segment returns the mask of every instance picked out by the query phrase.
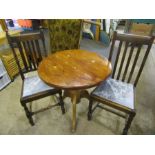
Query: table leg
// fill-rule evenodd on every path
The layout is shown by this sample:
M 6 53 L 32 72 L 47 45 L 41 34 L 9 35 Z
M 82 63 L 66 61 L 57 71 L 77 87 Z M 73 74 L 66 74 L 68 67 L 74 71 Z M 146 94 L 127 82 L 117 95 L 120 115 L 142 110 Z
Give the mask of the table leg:
M 77 99 L 77 95 L 75 92 L 72 97 L 72 132 L 74 132 L 76 128 L 76 109 Z
M 72 105 L 72 132 L 74 132 L 76 128 L 76 103 L 77 105 L 78 101 L 79 103 L 81 98 L 85 98 L 89 99 L 89 94 L 87 90 L 66 90 L 64 93 L 63 99 L 67 97 L 71 97 Z

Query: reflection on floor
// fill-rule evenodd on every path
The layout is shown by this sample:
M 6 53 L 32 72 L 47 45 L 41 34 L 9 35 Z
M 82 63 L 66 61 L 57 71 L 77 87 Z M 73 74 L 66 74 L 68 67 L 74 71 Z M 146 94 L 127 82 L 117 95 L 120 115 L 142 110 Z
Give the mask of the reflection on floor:
M 0 123 L 1 121 L 0 130 L 0 134 L 105 134 L 120 134 L 124 126 L 124 119 L 103 110 L 99 109 L 94 112 L 93 119 L 92 121 L 87 121 L 88 101 L 87 99 L 82 99 L 81 102 L 77 106 L 77 128 L 75 133 L 71 133 L 71 125 L 72 107 L 70 99 L 66 97 L 65 102 L 66 114 L 62 115 L 59 107 L 37 114 L 34 118 L 36 123 L 33 127 L 29 124 L 22 107 L 20 104 L 19 99 L 21 88 L 21 80 L 19 76 L 11 84 L 0 92 Z M 155 134 L 155 98 L 154 91 L 155 93 L 155 79 L 154 81 L 155 73 L 154 67 L 155 65 L 155 47 L 154 45 L 145 66 L 136 90 L 136 104 L 137 114 L 133 122 L 129 131 L 129 134 Z M 105 48 L 101 43 L 97 43 L 93 41 L 89 40 L 82 40 L 81 44 L 81 48 L 96 52 L 107 57 L 109 48 Z M 48 97 L 43 99 L 33 102 L 33 109 L 36 109 L 50 103 L 54 103 L 53 97 Z

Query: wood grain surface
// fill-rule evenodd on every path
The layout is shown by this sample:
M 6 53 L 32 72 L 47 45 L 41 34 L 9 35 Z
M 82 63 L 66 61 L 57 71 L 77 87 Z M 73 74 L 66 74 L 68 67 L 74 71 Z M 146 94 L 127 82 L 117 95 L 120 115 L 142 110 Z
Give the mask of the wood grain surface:
M 41 79 L 49 85 L 59 88 L 66 89 L 84 89 L 89 88 L 95 86 L 104 80 L 110 75 L 112 70 L 111 63 L 105 58 L 101 56 L 94 52 L 91 52 L 83 50 L 64 50 L 66 51 L 57 52 L 54 54 L 52 54 L 45 58 L 43 60 L 40 64 L 38 68 L 38 73 Z

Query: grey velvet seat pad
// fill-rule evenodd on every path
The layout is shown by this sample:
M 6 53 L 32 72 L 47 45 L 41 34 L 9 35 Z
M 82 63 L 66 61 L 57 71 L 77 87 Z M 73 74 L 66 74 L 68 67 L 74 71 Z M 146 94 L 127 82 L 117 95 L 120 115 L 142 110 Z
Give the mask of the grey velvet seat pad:
M 120 81 L 110 78 L 108 78 L 108 79 L 99 85 L 92 93 L 92 95 L 94 95 L 102 99 L 105 99 L 113 102 L 125 107 L 132 109 L 134 109 L 134 88 L 132 84 L 130 84 Z
M 49 90 L 53 90 L 54 88 L 49 86 L 42 81 L 39 77 L 40 76 L 36 75 L 34 76 L 28 77 L 24 79 L 23 90 L 22 97 L 25 97 L 37 94 L 38 93 L 43 92 Z

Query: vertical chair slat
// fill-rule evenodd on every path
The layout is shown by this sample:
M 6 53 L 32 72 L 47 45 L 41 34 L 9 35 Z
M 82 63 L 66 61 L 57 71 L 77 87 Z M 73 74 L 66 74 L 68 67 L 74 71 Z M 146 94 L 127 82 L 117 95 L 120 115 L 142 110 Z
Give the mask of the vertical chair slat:
M 27 62 L 28 60 L 30 71 L 32 68 L 32 66 L 30 58 L 30 54 L 27 46 L 28 46 L 26 42 L 24 41 L 22 41 L 25 52 L 25 53 L 27 57 Z
M 124 42 L 120 41 L 119 46 L 117 53 L 117 54 L 115 62 L 113 71 L 112 76 L 112 78 L 114 78 L 117 66 L 119 58 L 122 45 L 122 43 Z
M 123 56 L 122 57 L 120 66 L 119 71 L 117 77 L 117 81 L 120 77 L 121 73 L 123 66 L 123 65 L 127 51 L 127 50 L 129 43 L 130 42 L 126 42 L 125 47 L 125 51 L 124 49 Z
M 26 70 L 27 71 L 28 71 L 28 67 L 26 59 L 25 54 L 23 50 L 22 45 L 20 41 L 17 42 L 19 48 L 20 54 L 22 58 L 24 66 L 24 67 Z
M 130 62 L 134 49 L 134 46 L 132 46 L 130 51 L 129 55 L 125 68 L 124 74 L 122 80 L 123 81 L 124 81 L 127 73 Z
M 43 32 L 41 30 L 41 35 L 42 39 L 43 47 L 45 53 L 45 57 L 47 57 L 47 53 L 45 44 L 45 40 Z
M 35 48 L 33 40 L 31 40 L 32 50 L 33 48 L 33 54 L 35 62 L 37 65 L 38 67 L 38 60 Z
M 28 46 L 28 51 L 29 49 L 30 56 L 34 69 L 36 69 L 35 61 L 34 58 L 34 54 L 31 49 L 30 42 L 31 41 L 26 41 Z
M 35 40 L 36 48 L 38 53 L 39 59 L 40 62 L 42 59 L 41 52 L 38 40 Z
M 111 61 L 113 53 L 114 45 L 115 45 L 115 41 L 117 33 L 118 32 L 114 32 L 113 37 L 112 43 L 110 51 L 108 60 Z
M 128 84 L 131 80 L 132 76 L 135 69 L 136 64 L 141 50 L 142 46 L 143 45 L 138 45 L 138 49 L 134 60 L 130 74 L 128 80 Z

